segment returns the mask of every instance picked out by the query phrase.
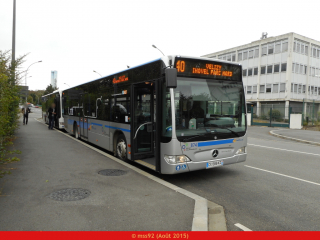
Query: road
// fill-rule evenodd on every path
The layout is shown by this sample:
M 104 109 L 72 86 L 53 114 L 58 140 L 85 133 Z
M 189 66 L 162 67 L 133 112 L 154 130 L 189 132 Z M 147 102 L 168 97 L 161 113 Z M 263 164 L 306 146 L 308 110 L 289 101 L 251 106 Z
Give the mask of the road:
M 242 231 L 234 225 L 239 223 L 254 231 L 282 231 L 319 230 L 320 222 L 320 179 L 319 175 L 320 169 L 320 147 L 280 139 L 269 135 L 270 128 L 256 127 L 250 127 L 248 133 L 248 157 L 246 162 L 203 171 L 192 172 L 181 175 L 165 175 L 160 177 L 178 186 L 184 188 L 225 207 L 228 231 Z
M 132 164 L 154 175 L 180 187 L 199 195 L 224 207 L 227 220 L 228 231 L 243 231 L 234 224 L 240 224 L 254 231 L 303 231 L 319 230 L 320 222 L 320 204 L 319 200 L 320 194 L 320 147 L 274 137 L 268 134 L 274 128 L 262 127 L 248 127 L 248 156 L 246 162 L 217 168 L 176 175 L 160 175 L 137 164 Z

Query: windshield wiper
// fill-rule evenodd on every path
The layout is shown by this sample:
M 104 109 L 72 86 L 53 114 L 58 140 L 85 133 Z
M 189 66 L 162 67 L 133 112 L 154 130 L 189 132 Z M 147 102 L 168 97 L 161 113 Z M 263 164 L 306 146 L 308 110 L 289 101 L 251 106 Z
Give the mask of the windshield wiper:
M 199 135 L 194 135 L 188 138 L 184 139 L 183 140 L 183 141 L 187 141 L 194 138 L 201 136 L 205 136 L 203 135 L 197 134 Z
M 219 127 L 215 127 L 217 128 L 229 130 L 230 132 L 239 137 L 241 136 L 236 132 L 230 129 L 231 128 Z

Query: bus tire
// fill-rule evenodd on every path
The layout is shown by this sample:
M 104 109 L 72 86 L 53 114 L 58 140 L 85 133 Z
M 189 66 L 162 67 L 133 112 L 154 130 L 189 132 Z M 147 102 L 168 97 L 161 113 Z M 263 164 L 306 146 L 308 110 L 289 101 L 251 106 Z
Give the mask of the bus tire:
M 117 138 L 116 151 L 116 155 L 118 158 L 122 160 L 126 160 L 127 158 L 127 146 L 125 136 L 122 134 L 120 134 Z
M 77 124 L 74 124 L 74 136 L 77 140 L 78 139 L 80 138 L 78 130 Z

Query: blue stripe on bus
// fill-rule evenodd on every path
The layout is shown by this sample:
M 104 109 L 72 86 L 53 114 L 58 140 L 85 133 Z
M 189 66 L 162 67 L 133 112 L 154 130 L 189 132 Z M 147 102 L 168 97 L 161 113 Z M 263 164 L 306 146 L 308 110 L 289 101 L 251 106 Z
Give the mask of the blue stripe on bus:
M 128 129 L 126 129 L 112 126 L 108 125 L 105 125 L 105 127 L 112 129 L 121 130 L 125 132 L 132 132 Z M 85 129 L 89 127 L 90 124 L 98 126 L 102 126 L 101 127 L 104 125 L 97 123 L 89 123 L 89 124 L 85 122 L 84 125 L 84 127 Z M 71 126 L 74 122 L 74 120 L 72 120 L 68 119 L 68 124 L 71 124 Z M 83 128 L 83 124 L 80 125 L 80 124 L 78 120 L 76 124 L 81 126 L 79 127 Z
M 105 127 L 113 129 L 121 130 L 125 132 L 131 132 L 129 131 L 131 130 L 127 129 L 116 127 L 105 125 Z
M 213 141 L 207 142 L 200 142 L 198 143 L 198 147 L 202 147 L 215 145 L 226 144 L 233 143 L 233 140 L 235 139 L 228 139 L 224 140 Z
M 104 126 L 102 124 L 94 123 L 90 123 L 93 125 L 100 126 Z

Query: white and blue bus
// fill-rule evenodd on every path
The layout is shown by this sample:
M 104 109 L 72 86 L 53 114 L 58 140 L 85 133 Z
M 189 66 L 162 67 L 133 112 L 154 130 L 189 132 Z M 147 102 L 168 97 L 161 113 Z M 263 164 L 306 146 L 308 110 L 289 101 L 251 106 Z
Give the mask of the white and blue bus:
M 133 161 L 163 174 L 174 174 L 203 169 L 207 169 L 245 161 L 247 153 L 246 120 L 246 108 L 242 76 L 242 68 L 240 64 L 206 58 L 178 56 L 165 56 L 159 59 L 104 77 L 62 91 L 63 113 L 65 130 L 75 136 L 112 152 L 120 159 Z

